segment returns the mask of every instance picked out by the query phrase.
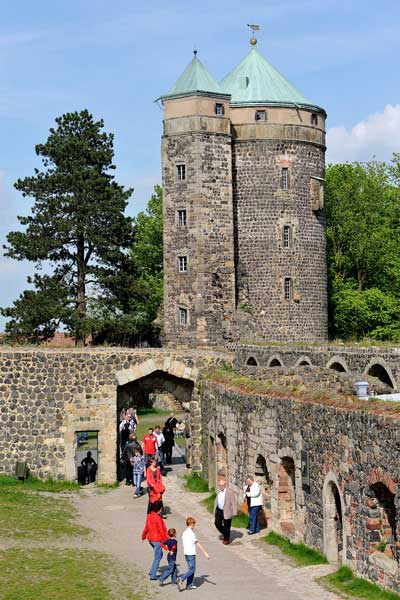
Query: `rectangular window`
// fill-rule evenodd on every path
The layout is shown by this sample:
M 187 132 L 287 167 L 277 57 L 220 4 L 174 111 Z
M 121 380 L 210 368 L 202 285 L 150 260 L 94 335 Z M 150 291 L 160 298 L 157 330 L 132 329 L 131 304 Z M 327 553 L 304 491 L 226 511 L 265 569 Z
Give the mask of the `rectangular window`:
M 180 181 L 184 181 L 186 178 L 186 168 L 185 164 L 178 164 L 177 167 L 177 180 Z
M 291 278 L 285 278 L 284 281 L 284 296 L 285 300 L 290 300 L 292 297 L 292 282 Z
M 180 307 L 179 308 L 179 325 L 183 326 L 187 326 L 187 321 L 188 313 L 187 309 Z
M 182 209 L 177 211 L 178 213 L 178 226 L 181 227 L 185 227 L 187 223 L 187 213 L 185 209 Z
M 291 245 L 291 227 L 287 225 L 285 225 L 283 229 L 283 244 L 284 248 L 289 248 Z
M 187 256 L 180 256 L 178 257 L 179 271 L 181 273 L 183 273 L 187 271 Z
M 221 103 L 216 103 L 215 106 L 215 114 L 218 116 L 223 116 L 224 114 L 224 105 Z
M 283 167 L 282 169 L 281 176 L 281 186 L 283 190 L 285 190 L 289 189 L 289 170 L 287 167 Z
M 255 121 L 266 121 L 267 119 L 267 114 L 265 110 L 257 110 L 255 113 Z
M 311 124 L 315 126 L 319 125 L 318 124 L 318 115 L 316 113 L 312 113 L 311 116 Z

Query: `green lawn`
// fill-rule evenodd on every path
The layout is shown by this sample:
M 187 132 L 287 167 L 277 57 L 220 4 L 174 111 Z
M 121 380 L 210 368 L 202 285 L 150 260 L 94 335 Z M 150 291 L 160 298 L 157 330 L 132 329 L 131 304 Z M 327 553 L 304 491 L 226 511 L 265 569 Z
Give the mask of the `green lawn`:
M 55 492 L 80 489 L 78 485 L 61 482 L 43 482 L 28 478 L 24 484 L 12 477 L 1 476 L 0 481 L 0 537 L 4 539 L 21 539 L 32 538 L 37 539 L 58 538 L 62 536 L 87 536 L 89 530 L 74 523 L 76 511 L 69 499 L 62 497 L 51 497 L 48 492 Z
M 73 549 L 60 550 L 12 548 L 0 554 L 0 600 L 105 600 L 112 599 L 137 600 L 144 597 L 131 592 L 135 587 L 135 583 L 132 579 L 132 568 L 126 569 L 122 578 L 117 575 L 121 572 L 122 566 L 111 560 L 107 555 L 93 551 L 85 551 Z
M 208 482 L 197 473 L 192 473 L 184 476 L 185 482 L 185 487 L 188 491 L 198 493 L 203 493 L 209 491 Z
M 336 572 L 321 578 L 319 582 L 332 591 L 346 594 L 346 597 L 352 597 L 364 600 L 400 600 L 400 595 L 396 593 L 385 590 L 378 586 L 355 576 L 349 567 L 340 567 Z
M 328 562 L 325 556 L 319 552 L 300 543 L 294 543 L 272 531 L 262 539 L 267 543 L 278 547 L 282 552 L 290 557 L 297 566 L 305 566 L 321 564 L 327 564 Z
M 164 427 L 165 421 L 172 415 L 176 413 L 166 411 L 162 411 L 151 408 L 143 408 L 138 410 L 139 423 L 136 431 L 139 441 L 142 442 L 145 435 L 150 427 L 155 428 L 155 426 L 160 425 L 161 429 Z M 185 437 L 175 436 L 175 443 L 181 447 L 185 445 Z M 175 415 L 178 419 L 183 418 L 183 415 Z

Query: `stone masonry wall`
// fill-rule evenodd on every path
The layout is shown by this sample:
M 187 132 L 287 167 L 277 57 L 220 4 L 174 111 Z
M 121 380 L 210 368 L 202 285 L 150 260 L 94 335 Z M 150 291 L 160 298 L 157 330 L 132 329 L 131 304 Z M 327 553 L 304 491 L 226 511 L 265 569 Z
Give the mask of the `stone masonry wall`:
M 101 349 L 65 350 L 0 348 L 0 473 L 13 473 L 16 460 L 26 460 L 33 474 L 43 478 L 49 477 L 72 480 L 76 477 L 75 463 L 76 431 L 98 430 L 98 443 L 99 457 L 98 480 L 104 482 L 114 482 L 116 477 L 117 419 L 117 388 L 149 375 L 162 372 L 195 384 L 201 372 L 213 368 L 221 362 L 232 360 L 232 356 L 208 352 L 163 350 L 119 349 Z M 194 390 L 190 404 L 192 425 L 194 430 L 199 428 L 196 394 Z M 192 448 L 192 461 L 195 465 L 199 462 L 198 453 L 199 444 L 193 443 Z
M 185 132 L 176 135 L 168 134 L 163 137 L 162 152 L 164 201 L 164 328 L 166 340 L 173 344 L 180 343 L 189 346 L 205 346 L 220 345 L 230 337 L 230 324 L 235 305 L 233 234 L 231 136 L 208 131 L 198 132 Z M 178 272 L 178 256 L 187 256 L 187 272 Z M 186 176 L 184 181 L 177 181 L 177 164 L 185 164 Z M 185 226 L 179 226 L 177 210 L 186 210 L 187 221 Z M 179 323 L 179 307 L 187 310 L 187 325 Z M 177 128 L 181 120 L 174 118 L 173 122 Z M 204 118 L 205 124 L 216 119 Z
M 210 382 L 202 382 L 201 400 L 202 422 L 203 465 L 210 482 L 215 483 L 217 470 L 222 469 L 228 473 L 230 484 L 237 493 L 240 503 L 242 486 L 247 473 L 253 473 L 259 469 L 261 455 L 265 460 L 267 474 L 262 480 L 270 526 L 281 534 L 300 540 L 326 553 L 331 560 L 337 560 L 338 555 L 359 574 L 398 590 L 400 586 L 398 562 L 400 531 L 400 431 L 398 418 L 378 417 L 364 411 L 338 409 L 334 407 L 248 394 Z M 309 460 L 309 478 L 307 477 L 306 456 Z
M 325 217 L 323 210 L 312 211 L 310 185 L 311 177 L 324 178 L 325 161 L 323 145 L 294 141 L 259 139 L 234 139 L 232 148 L 233 164 L 233 184 L 237 291 L 239 307 L 251 314 L 258 338 L 274 341 L 315 341 L 327 339 L 327 291 Z M 286 300 L 284 296 L 284 278 L 290 278 L 292 283 L 292 299 Z M 289 186 L 287 190 L 281 188 L 282 167 L 289 169 Z M 290 247 L 283 246 L 283 229 L 285 225 L 290 227 Z M 251 330 L 247 325 L 245 330 L 240 332 L 242 338 L 248 337 Z

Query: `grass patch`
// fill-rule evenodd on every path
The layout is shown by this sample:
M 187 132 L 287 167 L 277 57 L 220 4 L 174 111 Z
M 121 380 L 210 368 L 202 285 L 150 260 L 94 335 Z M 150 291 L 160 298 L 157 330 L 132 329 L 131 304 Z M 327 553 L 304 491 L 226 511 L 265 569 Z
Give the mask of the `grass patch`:
M 0 495 L 4 489 L 13 488 L 22 492 L 29 490 L 41 492 L 54 492 L 77 491 L 81 488 L 76 482 L 72 482 L 48 479 L 49 480 L 41 480 L 30 476 L 23 482 L 14 476 L 0 475 Z
M 121 571 L 121 567 L 105 555 L 96 551 L 68 550 L 56 550 L 30 549 L 12 548 L 0 554 L 0 600 L 107 600 L 118 597 L 127 600 L 137 600 L 144 597 L 139 587 L 140 596 L 130 590 L 135 587 L 134 582 L 128 581 L 131 568 L 124 570 L 127 577 L 117 577 Z M 113 591 L 118 590 L 117 595 Z
M 73 521 L 76 515 L 76 511 L 69 498 L 52 497 L 48 492 L 60 491 L 59 484 L 64 482 L 40 482 L 34 480 L 26 484 L 12 480 L 9 486 L 3 477 L 0 489 L 0 536 L 5 539 L 24 539 L 31 538 L 38 539 L 55 538 L 66 536 L 87 535 L 90 530 L 86 528 L 76 525 Z
M 233 517 L 232 522 L 233 527 L 246 529 L 248 527 L 249 523 L 249 519 L 248 515 L 244 514 L 243 512 L 239 512 L 236 516 Z
M 209 490 L 208 482 L 197 473 L 192 473 L 184 476 L 185 482 L 185 487 L 188 491 L 193 492 L 201 493 L 208 492 Z
M 297 566 L 304 566 L 322 564 L 328 563 L 326 557 L 319 552 L 300 543 L 298 544 L 294 543 L 272 531 L 262 539 L 269 544 L 276 546 L 285 554 L 292 558 L 296 565 Z
M 214 510 L 214 506 L 216 495 L 216 491 L 213 489 L 211 492 L 210 496 L 202 500 L 201 503 L 202 504 L 206 507 L 209 513 L 212 514 Z
M 137 413 L 140 419 L 140 416 L 168 416 L 174 414 L 170 411 L 166 411 L 151 407 L 140 407 L 142 408 L 137 408 Z
M 394 592 L 388 591 L 383 589 L 379 586 L 363 579 L 356 577 L 349 567 L 341 567 L 335 572 L 319 579 L 319 582 L 323 583 L 329 590 L 336 592 L 344 593 L 348 596 L 365 600 L 400 600 L 400 595 Z

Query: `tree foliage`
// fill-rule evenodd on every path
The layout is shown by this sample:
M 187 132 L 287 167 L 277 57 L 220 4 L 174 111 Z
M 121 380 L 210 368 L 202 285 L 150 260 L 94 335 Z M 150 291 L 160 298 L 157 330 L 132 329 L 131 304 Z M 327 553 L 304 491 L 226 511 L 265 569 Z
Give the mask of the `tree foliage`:
M 18 218 L 26 230 L 10 232 L 7 238 L 6 255 L 19 260 L 28 259 L 40 268 L 44 263 L 52 269 L 51 275 L 36 274 L 30 281 L 35 289 L 24 292 L 11 308 L 2 309 L 2 314 L 11 319 L 5 327 L 9 333 L 35 341 L 49 338 L 61 324 L 74 336 L 77 344 L 83 344 L 87 335 L 96 328 L 96 303 L 109 279 L 113 277 L 116 269 L 126 260 L 126 253 L 132 242 L 132 222 L 123 214 L 132 190 L 126 190 L 115 181 L 113 174 L 113 135 L 103 131 L 103 120 L 96 121 L 87 110 L 68 113 L 56 119 L 57 128 L 51 128 L 47 142 L 35 146 L 36 154 L 41 157 L 44 170 L 35 169 L 34 175 L 17 181 L 15 187 L 25 196 L 33 199 L 32 215 Z
M 327 169 L 326 179 L 327 241 L 331 336 L 345 339 L 359 339 L 367 337 L 383 340 L 400 341 L 400 247 L 397 241 L 400 233 L 400 155 L 395 154 L 391 165 L 379 162 L 330 165 Z

